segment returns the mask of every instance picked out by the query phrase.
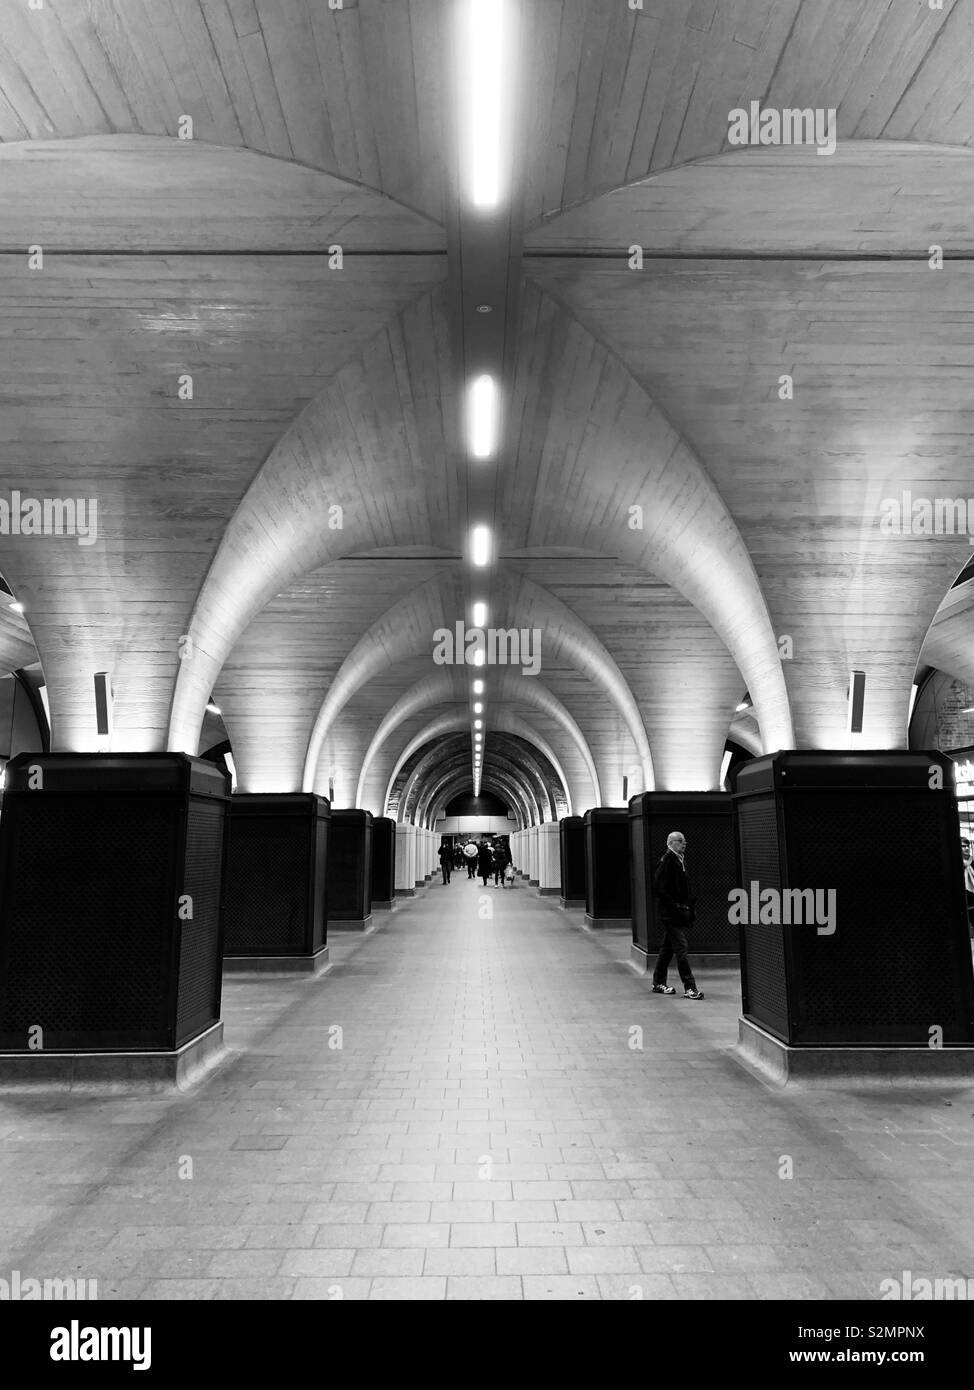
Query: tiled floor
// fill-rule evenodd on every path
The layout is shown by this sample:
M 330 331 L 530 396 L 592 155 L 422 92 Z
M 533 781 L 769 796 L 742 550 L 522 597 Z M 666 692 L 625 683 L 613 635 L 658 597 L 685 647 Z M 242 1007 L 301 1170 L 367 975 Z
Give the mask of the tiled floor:
M 656 996 L 620 962 L 626 940 L 585 934 L 579 914 L 565 914 L 527 888 L 485 890 L 464 878 L 427 889 L 367 938 L 333 938 L 334 971 L 320 981 L 238 981 L 225 987 L 224 1010 L 233 1059 L 194 1095 L 163 1099 L 8 1096 L 0 1099 L 0 1276 L 97 1278 L 100 1298 L 632 1299 L 877 1297 L 884 1278 L 974 1276 L 974 1091 L 771 1092 L 732 1058 L 739 999 L 736 975 L 699 971 L 704 1003 Z

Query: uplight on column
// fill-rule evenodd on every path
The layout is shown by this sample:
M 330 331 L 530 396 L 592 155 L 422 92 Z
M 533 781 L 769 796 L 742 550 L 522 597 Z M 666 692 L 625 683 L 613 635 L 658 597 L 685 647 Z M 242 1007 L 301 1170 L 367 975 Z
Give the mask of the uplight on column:
M 471 455 L 476 459 L 489 459 L 496 449 L 498 404 L 496 383 L 492 377 L 486 374 L 478 377 L 470 384 L 468 395 L 468 444 Z
M 459 92 L 462 105 L 461 126 L 462 130 L 461 177 L 467 198 L 473 207 L 486 212 L 498 206 L 504 193 L 505 108 L 510 94 L 505 91 L 505 72 L 510 69 L 508 54 L 510 18 L 507 0 L 461 0 L 459 15 L 461 64 Z

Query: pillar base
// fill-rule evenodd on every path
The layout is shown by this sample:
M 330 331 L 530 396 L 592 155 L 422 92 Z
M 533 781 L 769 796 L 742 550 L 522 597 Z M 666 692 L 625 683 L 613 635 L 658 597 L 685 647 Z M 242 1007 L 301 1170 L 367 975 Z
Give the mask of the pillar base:
M 415 888 L 396 888 L 396 898 L 406 898 L 415 896 Z
M 199 1084 L 230 1054 L 223 1041 L 223 1024 L 221 1020 L 175 1050 L 94 1052 L 0 1052 L 0 1093 L 13 1089 L 102 1092 L 108 1093 L 132 1090 L 142 1094 L 148 1092 L 185 1091 Z
M 395 899 L 383 901 L 373 900 L 371 905 L 374 912 L 379 911 L 390 911 L 394 910 L 397 904 Z
M 564 910 L 584 911 L 586 905 L 584 898 L 566 898 L 562 896 L 560 899 L 560 905 Z
M 585 918 L 585 927 L 590 930 L 610 930 L 614 929 L 625 930 L 631 930 L 631 918 L 627 917 L 593 917 L 586 911 Z
M 223 972 L 225 976 L 243 974 L 305 975 L 318 976 L 326 973 L 332 968 L 329 959 L 329 950 L 326 946 L 312 954 L 290 955 L 225 955 L 223 961 Z
M 543 897 L 556 897 L 560 896 L 560 889 L 557 887 L 539 887 L 539 895 Z
M 366 918 L 335 920 L 328 919 L 328 930 L 332 932 L 336 931 L 368 933 L 375 930 L 375 925 L 371 912 Z
M 530 879 L 529 877 L 528 882 L 529 886 L 536 888 L 540 887 L 540 881 L 537 879 Z
M 788 1046 L 746 1018 L 739 1018 L 739 1040 L 731 1055 L 766 1080 L 778 1086 L 797 1083 L 814 1086 L 868 1085 L 894 1087 L 913 1084 L 949 1084 L 970 1085 L 974 1080 L 974 1046 L 932 1049 L 927 1047 L 865 1046 L 850 1047 Z

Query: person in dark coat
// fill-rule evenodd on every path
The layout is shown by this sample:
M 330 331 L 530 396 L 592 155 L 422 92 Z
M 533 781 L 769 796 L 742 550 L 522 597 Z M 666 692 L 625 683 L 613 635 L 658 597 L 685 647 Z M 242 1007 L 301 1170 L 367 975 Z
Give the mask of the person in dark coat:
M 493 855 L 489 842 L 481 841 L 478 851 L 478 866 L 477 871 L 483 880 L 484 888 L 488 883 L 488 879 L 493 872 Z
M 505 872 L 508 864 L 512 862 L 509 846 L 507 840 L 499 840 L 493 848 L 493 860 L 494 884 L 503 886 Z
M 469 880 L 474 878 L 478 860 L 478 849 L 476 844 L 472 840 L 467 842 L 463 849 L 463 853 L 467 866 Z
M 667 850 L 659 862 L 654 877 L 654 886 L 664 937 L 653 974 L 653 992 L 670 995 L 675 994 L 675 989 L 666 983 L 669 965 L 675 956 L 686 999 L 703 1000 L 704 994 L 697 989 L 688 957 L 687 929 L 692 926 L 694 914 L 694 899 L 685 863 L 686 840 L 682 832 L 674 831 L 667 836 Z
M 439 861 L 441 865 L 442 879 L 444 885 L 450 883 L 453 864 L 453 848 L 448 842 L 443 841 L 438 852 Z

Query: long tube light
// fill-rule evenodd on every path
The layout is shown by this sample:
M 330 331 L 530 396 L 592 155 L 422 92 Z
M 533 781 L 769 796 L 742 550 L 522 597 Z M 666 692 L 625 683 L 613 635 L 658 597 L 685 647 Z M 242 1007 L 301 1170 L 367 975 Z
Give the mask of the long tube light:
M 470 542 L 471 561 L 474 566 L 483 567 L 490 562 L 491 538 L 490 529 L 484 525 L 477 525 L 472 528 Z
M 496 449 L 497 435 L 498 401 L 496 382 L 490 375 L 485 374 L 476 378 L 469 387 L 468 400 L 468 443 L 471 455 L 476 459 L 489 459 Z
M 464 0 L 461 15 L 462 64 L 460 93 L 463 106 L 464 147 L 461 159 L 462 176 L 468 199 L 475 208 L 485 211 L 498 207 L 502 196 L 502 175 L 505 99 L 504 81 L 508 20 L 506 0 Z

